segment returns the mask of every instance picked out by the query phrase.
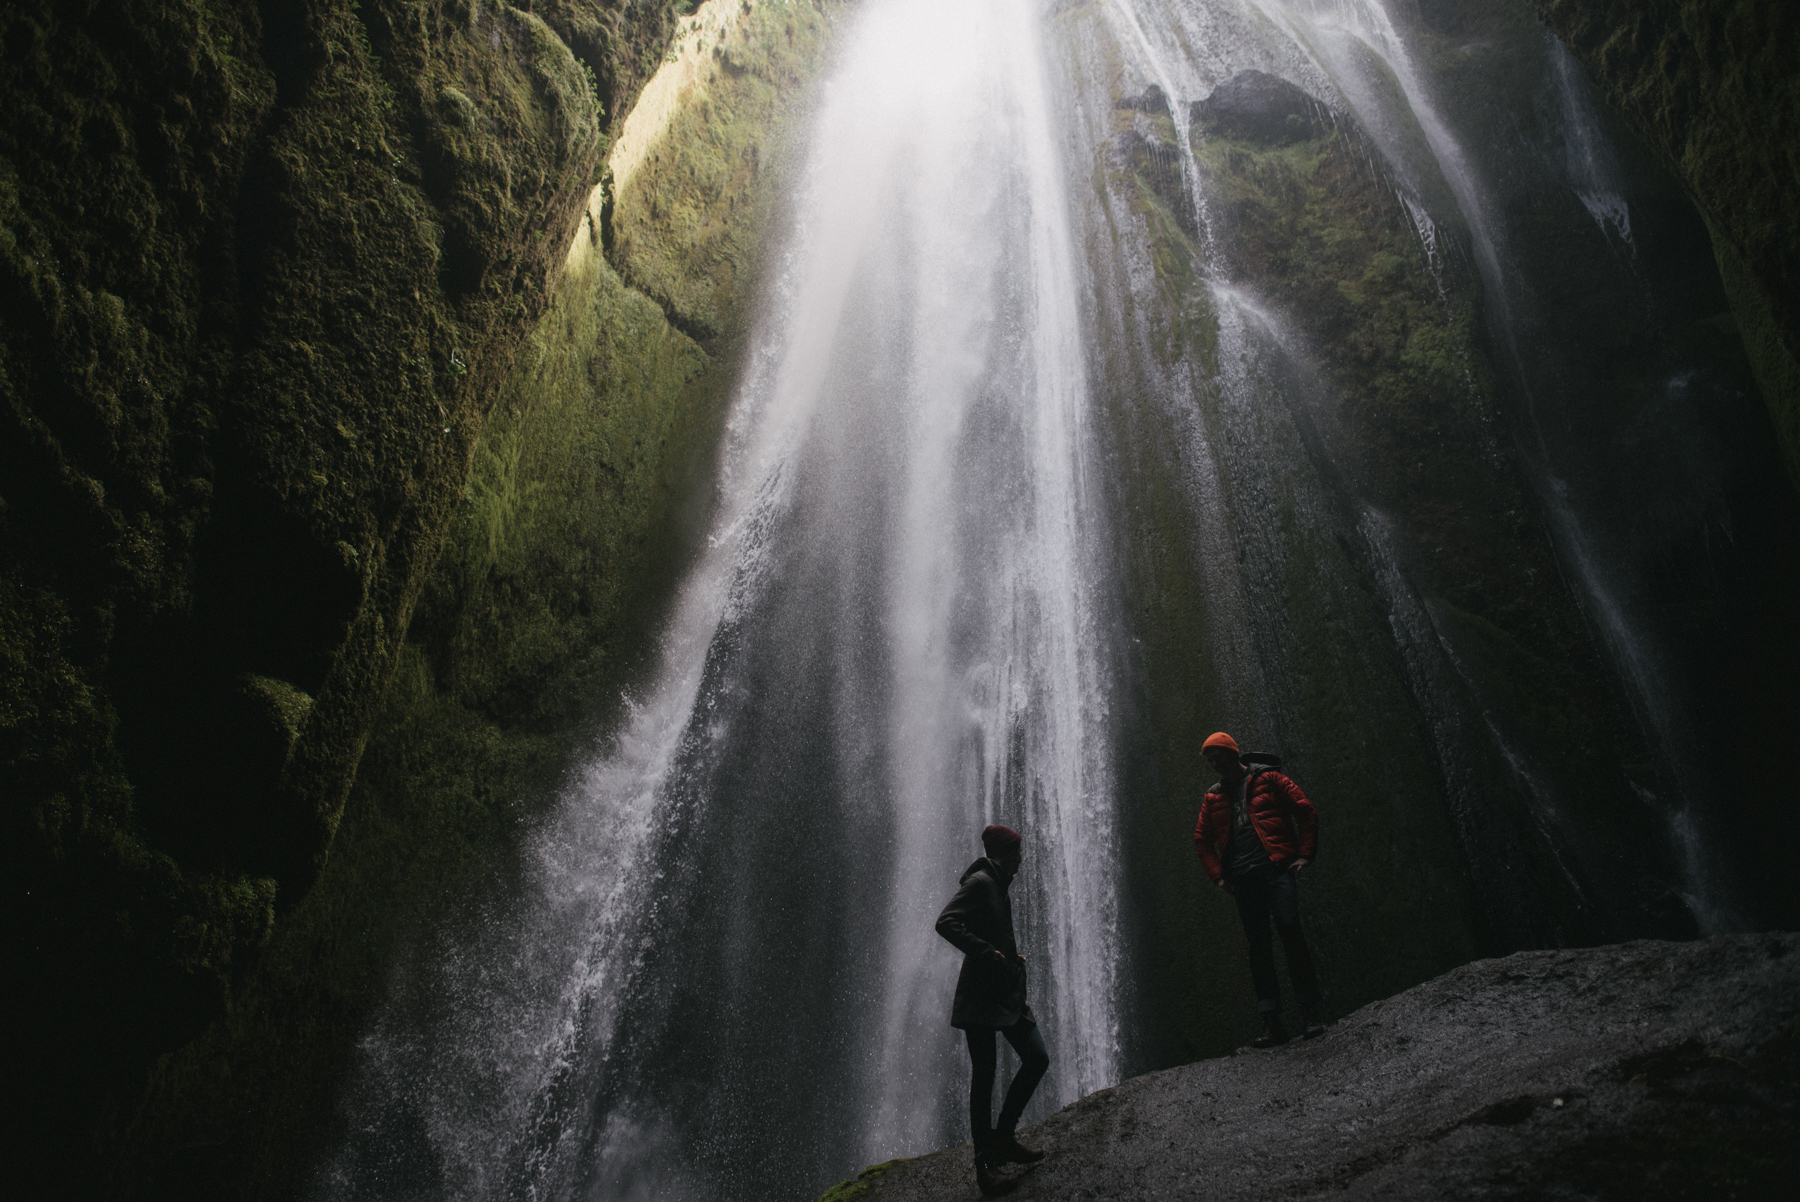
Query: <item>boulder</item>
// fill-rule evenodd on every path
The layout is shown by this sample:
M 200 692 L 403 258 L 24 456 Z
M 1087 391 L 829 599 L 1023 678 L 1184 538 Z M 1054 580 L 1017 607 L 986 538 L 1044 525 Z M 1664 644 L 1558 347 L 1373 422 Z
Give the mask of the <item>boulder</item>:
M 1332 126 L 1326 107 L 1305 91 L 1284 79 L 1259 71 L 1252 70 L 1239 73 L 1190 109 L 1191 122 L 1209 134 L 1265 146 L 1287 145 L 1320 136 Z

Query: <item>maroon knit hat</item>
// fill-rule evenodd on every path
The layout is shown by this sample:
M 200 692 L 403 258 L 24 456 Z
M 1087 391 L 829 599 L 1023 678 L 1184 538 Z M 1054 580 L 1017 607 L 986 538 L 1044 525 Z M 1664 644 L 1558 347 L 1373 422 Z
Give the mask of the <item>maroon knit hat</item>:
M 1005 826 L 999 825 L 989 825 L 983 831 L 981 837 L 984 849 L 990 858 L 998 857 L 1002 852 L 1021 843 L 1022 839 L 1019 833 Z

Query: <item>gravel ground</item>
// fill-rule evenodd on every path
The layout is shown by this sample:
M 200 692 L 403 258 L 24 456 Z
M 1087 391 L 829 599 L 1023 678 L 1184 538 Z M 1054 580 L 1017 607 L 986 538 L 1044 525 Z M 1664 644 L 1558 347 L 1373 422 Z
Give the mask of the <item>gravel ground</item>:
M 1018 1202 L 1107 1198 L 1308 1199 L 1482 1198 L 1727 1199 L 1791 1198 L 1800 1169 L 1800 933 L 1719 936 L 1691 943 L 1638 942 L 1594 949 L 1526 953 L 1471 964 L 1345 1017 L 1317 1040 L 1206 1061 L 1143 1076 L 1091 1095 L 1020 1134 L 1023 1142 L 1047 1151 L 1046 1162 L 1016 1174 Z M 967 1147 L 871 1168 L 825 1195 L 834 1202 L 944 1202 L 978 1197 Z

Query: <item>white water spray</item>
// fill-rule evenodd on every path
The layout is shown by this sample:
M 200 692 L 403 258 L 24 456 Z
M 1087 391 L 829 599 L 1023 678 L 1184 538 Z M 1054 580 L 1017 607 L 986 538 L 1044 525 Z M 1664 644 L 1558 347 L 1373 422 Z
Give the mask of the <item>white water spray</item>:
M 434 1197 L 750 1196 L 962 1138 L 967 1063 L 947 1015 L 959 958 L 931 929 L 988 821 L 1021 828 L 1028 858 L 1014 900 L 1053 1064 L 1033 1114 L 1114 1082 L 1118 1066 L 1116 864 L 1107 698 L 1110 685 L 1091 545 L 1104 534 L 1088 485 L 1087 395 L 1069 208 L 1043 66 L 1040 10 L 1028 1 L 894 0 L 860 7 L 819 105 L 784 262 L 729 421 L 716 528 L 679 598 L 654 685 L 533 843 L 533 869 L 517 898 L 422 969 L 368 1043 L 352 1119 L 367 1130 L 330 1165 L 322 1193 L 354 1197 L 407 1155 L 435 1165 Z M 823 1074 L 831 1117 L 783 1100 L 790 1080 Z M 771 1001 L 780 961 L 814 972 L 784 1004 Z M 816 906 L 798 914 L 785 908 L 794 872 L 816 879 Z M 756 1064 L 750 1046 L 766 1036 L 799 1061 Z M 766 836 L 787 846 L 746 863 L 740 846 Z M 697 1040 L 712 1040 L 709 1063 L 690 1063 Z

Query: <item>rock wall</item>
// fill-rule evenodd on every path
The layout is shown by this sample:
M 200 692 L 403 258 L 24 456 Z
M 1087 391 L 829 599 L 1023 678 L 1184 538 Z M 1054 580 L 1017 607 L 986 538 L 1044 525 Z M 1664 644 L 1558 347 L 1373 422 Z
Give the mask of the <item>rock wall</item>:
M 408 631 L 388 700 L 373 728 L 332 857 L 313 892 L 275 933 L 262 963 L 238 995 L 232 1016 L 155 1069 L 139 1115 L 122 1134 L 127 1164 L 164 1188 L 225 1187 L 256 1196 L 282 1193 L 335 1135 L 334 1103 L 371 1010 L 448 901 L 473 886 L 502 891 L 518 842 L 628 691 L 712 494 L 711 452 L 733 380 L 755 266 L 803 83 L 826 50 L 837 6 L 776 3 L 709 5 L 678 21 L 667 58 L 600 170 L 543 319 L 524 341 L 474 452 L 472 468 Z M 743 268 L 724 288 L 702 279 L 713 302 L 704 325 L 631 283 L 645 276 L 620 230 L 653 253 L 667 240 L 696 253 L 689 227 L 647 210 L 671 194 L 617 187 L 620 151 L 642 142 L 656 169 L 705 184 L 680 191 L 685 213 L 709 216 L 715 246 L 727 246 Z M 720 162 L 753 164 L 751 171 L 720 172 Z M 720 37 L 720 10 L 734 18 Z
M 0 134 L 0 421 L 0 762 L 6 806 L 9 1043 L 38 1104 L 35 1122 L 12 1134 L 45 1174 L 91 1173 L 117 1195 L 286 1193 L 328 1126 L 331 1092 L 409 916 L 495 858 L 556 781 L 604 686 L 618 686 L 680 554 L 671 496 L 690 495 L 730 373 L 739 282 L 717 291 L 698 344 L 617 271 L 687 231 L 612 201 L 606 156 L 638 94 L 659 67 L 701 61 L 708 70 L 673 103 L 651 151 L 709 179 L 683 195 L 750 264 L 781 128 L 780 103 L 823 47 L 828 5 L 732 4 L 739 36 L 698 44 L 699 19 L 662 0 L 366 1 L 361 4 L 22 4 L 0 16 L 6 127 Z M 734 140 L 698 142 L 683 107 L 698 102 L 735 116 Z M 642 252 L 602 256 L 614 219 L 630 222 Z M 715 171 L 728 153 L 752 169 Z
M 1791 216 L 1800 199 L 1800 78 L 1792 68 L 1800 49 L 1800 10 L 1780 0 L 1534 0 L 1532 6 L 1576 55 L 1613 105 L 1682 180 L 1710 226 L 1721 273 L 1780 438 L 1790 477 L 1800 488 L 1800 239 Z
M 1094 363 L 1118 512 L 1129 515 L 1120 563 L 1136 690 L 1125 698 L 1122 914 L 1141 950 L 1127 1063 L 1150 1068 L 1218 1053 L 1253 1032 L 1235 909 L 1197 872 L 1190 841 L 1200 793 L 1212 783 L 1198 744 L 1219 727 L 1278 753 L 1321 808 L 1323 852 L 1308 874 L 1306 910 L 1333 1006 L 1357 1007 L 1484 954 L 1698 933 L 1681 888 L 1684 851 L 1649 795 L 1675 792 L 1657 737 L 1634 712 L 1545 500 L 1538 447 L 1551 440 L 1598 461 L 1629 460 L 1628 431 L 1652 428 L 1663 379 L 1701 380 L 1706 419 L 1733 430 L 1736 397 L 1761 441 L 1768 441 L 1702 227 L 1673 180 L 1627 137 L 1617 137 L 1643 257 L 1607 235 L 1538 149 L 1559 142 L 1554 43 L 1523 5 L 1493 1 L 1431 9 L 1406 35 L 1413 70 L 1480 170 L 1489 229 L 1505 229 L 1509 272 L 1542 286 L 1529 317 L 1497 331 L 1507 302 L 1483 278 L 1471 229 L 1396 78 L 1376 76 L 1373 101 L 1356 114 L 1261 70 L 1222 75 L 1205 98 L 1174 112 L 1159 86 L 1095 53 L 1068 74 L 1108 99 L 1093 158 L 1107 213 L 1089 236 L 1095 282 Z M 1781 528 L 1793 511 L 1778 465 L 1739 456 L 1732 473 L 1772 485 L 1728 502 L 1743 531 L 1766 514 L 1769 533 L 1742 540 L 1775 566 L 1720 575 L 1739 619 L 1645 597 L 1634 615 L 1674 629 L 1673 646 L 1708 649 L 1679 681 L 1734 780 L 1733 797 L 1770 797 L 1756 821 L 1785 823 L 1758 713 L 1792 713 L 1793 691 L 1760 670 L 1793 644 L 1792 622 L 1765 610 L 1782 592 L 1760 585 L 1800 562 Z M 1545 346 L 1579 313 L 1582 345 L 1544 371 L 1543 409 L 1588 416 L 1576 436 L 1535 432 L 1506 336 Z M 1703 510 L 1626 523 L 1655 579 L 1702 535 Z M 1061 8 L 1073 47 L 1107 44 L 1080 25 L 1101 5 Z M 1183 177 L 1182 143 L 1194 147 L 1204 213 Z M 1268 714 L 1231 673 L 1268 680 Z M 1731 870 L 1752 883 L 1778 875 L 1750 867 L 1738 852 Z M 1778 887 L 1757 914 L 1792 913 Z

